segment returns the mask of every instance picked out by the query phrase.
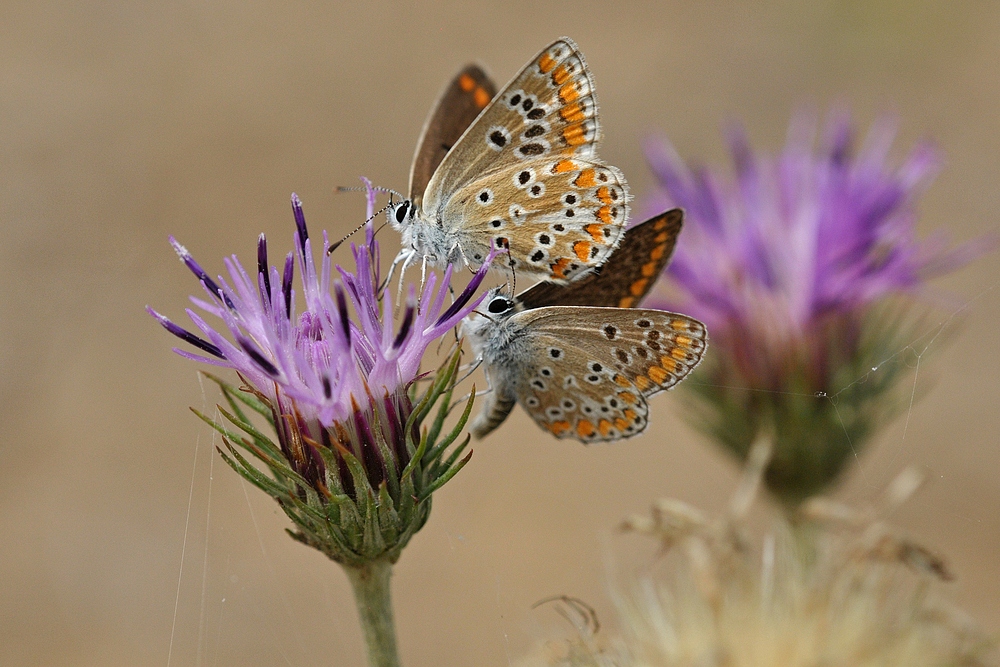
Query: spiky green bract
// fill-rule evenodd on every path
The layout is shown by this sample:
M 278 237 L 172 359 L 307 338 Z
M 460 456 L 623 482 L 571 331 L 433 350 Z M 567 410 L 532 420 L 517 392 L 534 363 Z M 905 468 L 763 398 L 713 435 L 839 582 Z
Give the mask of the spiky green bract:
M 673 294 L 647 299 L 647 305 L 687 313 L 705 322 L 713 337 L 705 362 L 683 386 L 683 391 L 696 398 L 690 411 L 719 444 L 742 458 L 751 442 L 762 435 L 775 443 L 775 457 L 766 484 L 786 506 L 794 507 L 802 498 L 825 490 L 869 442 L 898 406 L 893 390 L 905 374 L 898 358 L 922 332 L 898 315 L 879 322 L 887 307 L 927 292 L 929 279 L 956 269 L 995 245 L 995 239 L 982 238 L 950 250 L 940 237 L 920 241 L 916 233 L 917 201 L 941 162 L 929 144 L 918 145 L 897 167 L 888 157 L 896 126 L 890 119 L 874 124 L 866 139 L 858 145 L 855 128 L 846 114 L 833 114 L 821 134 L 816 116 L 802 113 L 791 123 L 787 145 L 776 155 L 754 149 L 741 129 L 729 133 L 735 173 L 688 166 L 667 143 L 650 143 L 647 155 L 661 187 L 646 205 L 655 212 L 674 206 L 685 208 L 685 227 L 669 270 Z
M 871 307 L 863 316 L 828 317 L 802 345 L 786 349 L 781 356 L 772 356 L 759 348 L 756 355 L 741 359 L 710 357 L 699 371 L 701 381 L 688 386 L 686 407 L 693 423 L 743 462 L 755 439 L 767 433 L 774 444 L 773 458 L 764 478 L 768 489 L 790 510 L 804 499 L 828 488 L 871 441 L 872 436 L 913 399 L 913 372 L 919 356 L 929 345 L 943 343 L 942 329 L 912 317 L 904 307 Z M 771 377 L 771 383 L 760 384 L 764 377 Z
M 339 563 L 356 568 L 379 559 L 394 563 L 409 540 L 425 523 L 431 510 L 431 494 L 453 477 L 471 459 L 468 434 L 457 443 L 473 407 L 474 388 L 455 424 L 445 432 L 458 373 L 460 353 L 457 349 L 434 375 L 423 395 L 414 398 L 411 391 L 369 400 L 372 409 L 357 415 L 356 423 L 370 424 L 369 432 L 385 463 L 385 477 L 377 482 L 346 438 L 324 437 L 324 442 L 311 441 L 298 427 L 299 415 L 280 413 L 263 395 L 244 386 L 239 388 L 215 376 L 207 376 L 219 385 L 228 407 L 218 406 L 222 419 L 216 420 L 195 410 L 197 415 L 222 434 L 225 447 L 218 449 L 225 461 L 245 479 L 275 499 L 297 528 L 288 532 L 297 540 L 317 549 Z M 405 456 L 396 456 L 397 444 L 391 441 L 391 421 L 403 424 Z M 261 415 L 277 433 L 277 443 L 254 426 L 249 413 Z M 311 451 L 322 457 L 322 466 L 308 466 Z M 295 471 L 308 468 L 321 473 L 310 480 Z

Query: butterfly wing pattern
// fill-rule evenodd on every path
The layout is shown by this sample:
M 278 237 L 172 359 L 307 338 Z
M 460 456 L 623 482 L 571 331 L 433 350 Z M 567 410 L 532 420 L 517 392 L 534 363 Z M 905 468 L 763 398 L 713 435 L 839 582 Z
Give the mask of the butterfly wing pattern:
M 495 394 L 472 426 L 472 433 L 481 438 L 502 422 L 514 398 L 541 427 L 560 438 L 573 437 L 585 443 L 616 440 L 635 435 L 646 429 L 648 412 L 647 397 L 678 384 L 700 362 L 707 345 L 707 333 L 703 323 L 684 315 L 658 310 L 571 306 L 550 306 L 514 313 L 514 301 L 495 295 L 488 306 L 493 312 L 502 309 L 504 300 L 510 307 L 492 321 L 483 318 L 469 326 L 472 339 L 487 362 L 487 371 Z
M 488 300 L 488 305 L 496 303 L 493 316 L 498 323 L 511 313 L 557 306 L 595 306 L 609 308 L 631 308 L 641 302 L 670 260 L 682 227 L 683 215 L 681 209 L 673 209 L 656 216 L 628 230 L 616 252 L 603 267 L 571 283 L 564 285 L 548 281 L 538 283 L 508 302 Z M 513 336 L 505 337 L 506 328 L 483 319 L 473 340 L 487 364 L 487 372 L 493 385 L 493 391 L 486 396 L 486 404 L 473 430 L 477 437 L 483 437 L 502 423 L 518 401 L 535 417 L 529 402 L 541 401 L 541 397 L 529 398 L 516 392 L 515 388 L 521 381 L 519 373 L 535 373 L 535 366 L 519 367 L 520 354 L 536 356 L 538 351 L 506 350 Z M 514 356 L 509 362 L 519 371 L 504 375 L 497 357 Z M 524 328 L 530 337 L 537 330 L 528 322 Z M 573 308 L 555 309 L 556 314 L 573 312 Z M 597 346 L 608 346 L 608 341 L 597 338 Z M 621 436 L 626 434 L 620 424 L 614 428 Z M 576 433 L 574 423 L 566 434 Z M 600 434 L 600 419 L 595 430 Z M 635 408 L 630 408 L 633 413 L 640 414 Z M 574 341 L 580 332 L 574 332 Z M 615 418 L 628 418 L 627 414 Z M 485 338 L 493 340 L 489 345 Z
M 388 206 L 389 222 L 402 233 L 404 247 L 397 259 L 405 267 L 413 262 L 481 266 L 493 248 L 508 250 L 494 259 L 497 267 L 544 279 L 513 299 L 495 289 L 485 302 L 486 312 L 468 316 L 462 326 L 485 365 L 492 389 L 471 430 L 479 438 L 498 427 L 518 402 L 542 428 L 561 438 L 573 437 L 585 443 L 620 439 L 643 432 L 648 422 L 648 396 L 675 386 L 699 363 L 708 343 L 704 324 L 682 314 L 636 308 L 669 261 L 682 225 L 682 211 L 672 209 L 625 232 L 630 196 L 623 174 L 598 159 L 595 148 L 601 134 L 592 77 L 576 44 L 563 37 L 543 49 L 498 94 L 490 77 L 477 65 L 466 65 L 446 87 L 424 126 L 411 169 L 408 199 Z
M 617 250 L 605 264 L 587 275 L 565 285 L 547 281 L 539 282 L 516 297 L 517 305 L 524 310 L 546 306 L 596 306 L 630 308 L 637 306 L 647 294 L 671 259 L 683 222 L 682 209 L 671 209 L 627 230 Z
M 391 207 L 389 221 L 403 233 L 404 253 L 425 258 L 433 264 L 458 263 L 480 266 L 493 246 L 509 249 L 509 254 L 497 258 L 498 269 L 512 265 L 516 271 L 565 283 L 606 262 L 620 241 L 628 214 L 630 194 L 622 173 L 598 160 L 595 151 L 600 132 L 593 82 L 581 53 L 573 41 L 563 37 L 544 49 L 490 101 L 436 167 L 418 203 L 408 200 Z
M 479 65 L 471 64 L 466 66 L 450 81 L 427 118 L 419 139 L 411 167 L 408 195 L 415 205 L 419 206 L 428 183 L 447 153 L 457 142 L 460 137 L 496 95 L 496 85 Z

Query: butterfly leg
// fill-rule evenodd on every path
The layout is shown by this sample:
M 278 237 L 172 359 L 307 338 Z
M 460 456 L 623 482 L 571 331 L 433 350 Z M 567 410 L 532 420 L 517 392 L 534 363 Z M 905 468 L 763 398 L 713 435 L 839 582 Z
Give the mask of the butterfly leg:
M 465 373 L 464 374 L 461 379 L 456 382 L 456 385 L 464 381 L 474 372 L 478 369 L 483 362 L 482 358 L 480 357 L 468 364 L 462 365 L 459 368 L 459 372 Z M 487 377 L 486 379 L 488 391 L 490 387 L 489 378 Z
M 462 377 L 455 381 L 455 386 L 459 385 L 470 377 L 479 367 L 482 363 L 482 357 L 469 364 L 461 365 L 458 370 L 463 373 Z M 488 376 L 485 378 L 487 386 L 486 389 L 475 391 L 474 395 L 475 399 L 493 392 Z M 449 410 L 453 409 L 457 406 L 467 402 L 472 394 L 471 392 L 457 400 L 450 406 Z
M 426 256 L 424 256 L 421 265 L 421 271 L 420 292 L 422 295 L 425 284 L 427 269 L 428 261 Z
M 405 264 L 401 271 L 405 274 L 407 263 L 411 257 L 415 254 L 415 250 L 404 248 L 399 251 L 393 261 L 380 287 L 379 292 L 381 293 L 390 282 L 397 268 L 401 264 Z
M 394 311 L 394 316 L 398 315 L 400 306 L 402 302 L 402 298 L 404 283 L 404 279 L 407 269 L 411 266 L 416 255 L 416 251 L 412 249 L 401 251 L 397 258 L 405 252 L 406 255 L 403 261 L 398 282 L 396 294 L 396 303 Z M 421 292 L 423 284 L 421 282 Z
M 459 241 L 456 241 L 449 250 L 448 255 L 449 260 L 457 255 L 461 256 L 464 262 L 466 267 L 470 267 L 470 263 L 463 250 L 462 249 Z

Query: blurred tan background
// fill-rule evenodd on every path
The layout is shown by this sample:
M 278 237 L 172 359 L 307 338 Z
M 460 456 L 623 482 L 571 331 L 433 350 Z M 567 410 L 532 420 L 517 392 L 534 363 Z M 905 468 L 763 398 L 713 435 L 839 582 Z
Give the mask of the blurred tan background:
M 196 365 L 169 352 L 174 341 L 142 311 L 148 303 L 179 320 L 196 283 L 170 251 L 166 235 L 175 234 L 213 274 L 227 252 L 252 260 L 256 235 L 267 231 L 277 256 L 291 246 L 290 192 L 299 192 L 313 233 L 327 227 L 335 238 L 360 221 L 361 197 L 333 195 L 333 188 L 365 174 L 381 185 L 404 189 L 417 133 L 439 89 L 461 64 L 478 58 L 503 83 L 548 41 L 565 33 L 578 41 L 595 75 L 605 133 L 601 155 L 624 171 L 638 196 L 651 188 L 639 143 L 651 130 L 665 131 L 684 156 L 720 165 L 725 158 L 718 128 L 729 118 L 743 118 L 755 145 L 777 149 L 792 111 L 803 104 L 848 104 L 863 125 L 888 109 L 903 117 L 897 156 L 925 136 L 936 139 L 948 163 L 922 201 L 921 233 L 943 228 L 960 241 L 997 228 L 1000 208 L 1000 5 L 993 3 L 858 2 L 686 3 L 382 3 L 87 3 L 7 0 L 0 12 L 0 374 L 0 665 L 363 665 L 362 643 L 347 583 L 339 568 L 282 533 L 288 522 L 269 499 L 246 485 L 211 451 L 216 440 L 187 406 L 211 410 L 218 394 L 199 383 Z M 472 464 L 436 496 L 431 520 L 403 555 L 394 580 L 401 648 L 406 665 L 505 665 L 561 624 L 551 609 L 530 610 L 532 603 L 553 594 L 572 594 L 593 603 L 606 625 L 614 625 L 607 584 L 609 564 L 624 575 L 656 566 L 654 545 L 613 531 L 623 515 L 644 511 L 657 496 L 672 495 L 712 511 L 722 507 L 737 477 L 731 463 L 681 423 L 676 400 L 656 398 L 655 432 L 619 445 L 590 448 L 546 438 L 518 410 L 499 434 L 476 446 Z M 868 500 L 906 463 L 926 469 L 932 483 L 892 520 L 947 555 L 959 579 L 943 590 L 989 628 L 1000 630 L 1000 353 L 1000 272 L 995 254 L 936 284 L 965 312 L 964 325 L 948 345 L 922 356 L 915 390 L 925 396 L 905 419 L 896 420 L 852 467 L 841 497 Z

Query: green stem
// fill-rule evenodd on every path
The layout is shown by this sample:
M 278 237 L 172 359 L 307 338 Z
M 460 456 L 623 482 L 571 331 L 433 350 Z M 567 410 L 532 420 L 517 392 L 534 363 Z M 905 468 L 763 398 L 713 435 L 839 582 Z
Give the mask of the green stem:
M 359 567 L 343 566 L 352 585 L 359 616 L 367 647 L 368 660 L 370 667 L 399 667 L 400 663 L 397 649 L 390 589 L 392 566 L 387 560 L 377 560 Z

